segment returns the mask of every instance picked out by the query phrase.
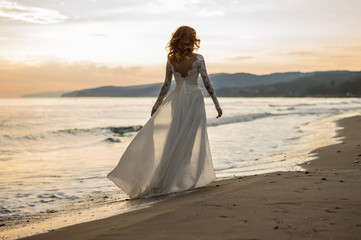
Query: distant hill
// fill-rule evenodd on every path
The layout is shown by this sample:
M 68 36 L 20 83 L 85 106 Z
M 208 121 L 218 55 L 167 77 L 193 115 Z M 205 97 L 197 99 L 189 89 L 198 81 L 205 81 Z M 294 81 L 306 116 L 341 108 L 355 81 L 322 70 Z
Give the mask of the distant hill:
M 31 94 L 27 94 L 20 97 L 25 98 L 38 98 L 36 97 L 43 98 L 56 97 L 60 97 L 65 93 L 68 91 L 57 91 L 55 92 L 44 92 Z
M 266 75 L 257 75 L 246 73 L 241 73 L 227 74 L 225 73 L 213 74 L 209 76 L 215 89 L 227 88 L 240 87 L 240 88 L 258 85 L 265 85 L 284 82 L 287 82 L 303 77 L 311 76 L 315 73 L 311 72 L 309 73 L 293 72 L 288 72 L 284 73 L 274 73 Z
M 325 71 L 323 72 L 310 72 L 306 73 L 296 72 L 276 73 L 265 75 L 257 75 L 246 73 L 227 74 L 227 73 L 210 74 L 210 78 L 216 91 L 218 96 L 227 97 L 271 97 L 278 96 L 282 97 L 303 96 L 346 96 L 347 94 L 351 96 L 359 96 L 357 88 L 358 84 L 357 76 L 361 76 L 361 72 L 343 71 Z M 150 84 L 124 87 L 118 86 L 105 86 L 68 92 L 61 91 L 57 92 L 45 92 L 41 93 L 24 95 L 23 97 L 117 97 L 157 97 L 159 93 L 162 83 Z M 200 79 L 199 82 L 205 96 L 209 96 Z M 175 84 L 173 80 L 171 90 Z
M 229 74 L 225 73 L 211 74 L 209 76 L 215 89 L 240 87 L 239 88 L 252 86 L 270 84 L 291 81 L 298 78 L 312 75 L 315 73 L 288 72 L 286 73 L 275 73 L 267 75 L 257 75 L 245 73 L 241 73 Z M 62 97 L 154 97 L 158 96 L 162 83 L 155 83 L 157 84 L 152 84 L 132 86 L 123 87 L 113 86 L 106 86 L 69 92 L 62 95 Z M 202 81 L 200 81 L 200 85 L 206 97 L 208 95 L 203 85 Z M 173 81 L 171 88 L 175 87 Z
M 361 97 L 361 72 L 337 71 L 331 72 L 315 72 L 313 75 L 299 78 L 290 82 L 242 88 L 227 88 L 217 89 L 217 95 L 225 97 L 344 97 L 348 96 Z
M 74 91 L 63 94 L 62 97 L 153 97 L 158 96 L 161 86 L 162 88 L 162 83 L 157 83 L 155 84 L 144 85 L 132 86 L 123 87 L 109 86 L 105 86 L 96 88 Z

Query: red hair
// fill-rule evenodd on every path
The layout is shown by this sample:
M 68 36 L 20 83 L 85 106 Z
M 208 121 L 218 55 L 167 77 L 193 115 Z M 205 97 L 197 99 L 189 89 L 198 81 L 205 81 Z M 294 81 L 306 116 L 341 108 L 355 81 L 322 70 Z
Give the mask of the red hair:
M 171 39 L 167 45 L 168 50 L 169 48 L 168 58 L 173 61 L 179 61 L 183 60 L 186 56 L 191 56 L 194 50 L 198 50 L 199 48 L 200 43 L 200 39 L 197 37 L 195 29 L 192 28 L 188 26 L 181 26 L 172 34 L 172 38 Z

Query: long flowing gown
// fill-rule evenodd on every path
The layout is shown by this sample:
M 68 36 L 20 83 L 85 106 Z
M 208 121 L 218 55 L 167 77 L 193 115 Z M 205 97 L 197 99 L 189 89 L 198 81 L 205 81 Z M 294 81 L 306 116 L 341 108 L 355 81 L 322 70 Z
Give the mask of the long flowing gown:
M 214 90 L 208 76 L 203 55 L 195 54 L 184 60 L 184 64 L 174 65 L 168 60 L 166 66 L 166 74 L 165 81 L 154 107 L 157 110 L 133 139 L 120 159 L 117 166 L 106 176 L 132 198 L 137 197 L 178 192 L 206 185 L 215 179 L 215 175 L 212 160 L 207 131 L 207 125 L 204 99 L 201 89 L 198 84 L 198 77 L 201 73 L 202 80 L 216 107 L 220 107 Z M 172 73 L 177 84 L 169 95 L 165 97 L 171 85 Z

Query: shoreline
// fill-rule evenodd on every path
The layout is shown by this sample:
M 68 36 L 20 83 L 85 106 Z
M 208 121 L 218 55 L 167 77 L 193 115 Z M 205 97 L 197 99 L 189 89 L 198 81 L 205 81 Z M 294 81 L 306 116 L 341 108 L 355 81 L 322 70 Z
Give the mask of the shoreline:
M 345 129 L 337 131 L 337 137 L 343 137 L 342 142 L 314 150 L 310 153 L 317 155 L 317 159 L 300 164 L 307 171 L 283 172 L 276 172 L 254 176 L 242 177 L 215 181 L 207 186 L 187 192 L 157 203 L 150 207 L 106 218 L 78 224 L 58 229 L 45 233 L 24 238 L 25 239 L 118 239 L 122 237 L 126 239 L 137 239 L 141 238 L 152 239 L 228 239 L 241 238 L 248 239 L 252 238 L 271 239 L 302 239 L 306 238 L 355 239 L 361 234 L 361 221 L 359 217 L 361 213 L 360 191 L 361 175 L 361 130 L 361 116 L 343 118 L 336 123 Z

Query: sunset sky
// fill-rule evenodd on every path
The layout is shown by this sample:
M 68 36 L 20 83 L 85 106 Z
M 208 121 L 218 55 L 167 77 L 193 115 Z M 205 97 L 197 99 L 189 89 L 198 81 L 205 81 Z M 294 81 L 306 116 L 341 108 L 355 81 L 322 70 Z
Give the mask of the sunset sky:
M 228 72 L 226 73 L 243 72 L 259 74 L 290 71 L 341 70 L 361 70 L 361 33 L 360 29 L 361 17 L 361 0 L 188 0 L 183 1 L 163 0 L 20 0 L 14 1 L 0 0 L 0 97 L 19 97 L 23 94 L 63 90 L 67 91 L 108 85 L 123 86 L 159 82 L 163 82 L 166 57 L 167 52 L 165 47 L 172 33 L 181 25 L 193 26 L 201 40 L 201 47 L 198 52 L 205 57 L 209 73 Z

